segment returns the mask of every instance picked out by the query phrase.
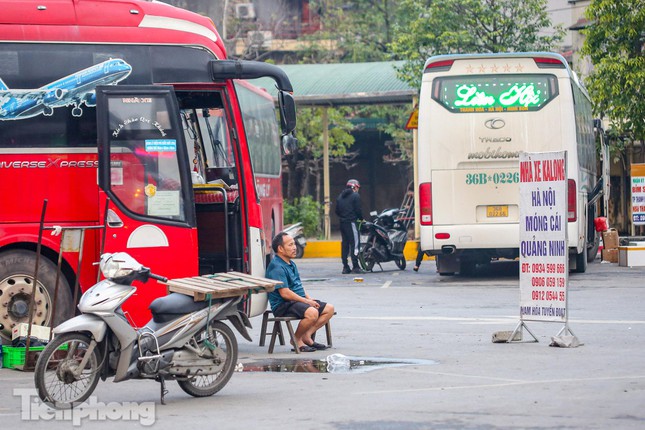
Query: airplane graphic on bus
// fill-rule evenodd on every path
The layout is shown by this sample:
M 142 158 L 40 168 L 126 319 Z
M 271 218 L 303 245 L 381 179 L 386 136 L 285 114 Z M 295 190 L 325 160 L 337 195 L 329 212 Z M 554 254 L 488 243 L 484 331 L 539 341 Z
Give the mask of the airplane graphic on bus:
M 122 59 L 110 59 L 69 75 L 37 89 L 9 89 L 0 77 L 0 120 L 13 120 L 29 118 L 39 115 L 51 116 L 55 108 L 73 105 L 72 116 L 79 117 L 83 114 L 82 104 L 88 107 L 96 106 L 96 98 L 95 89 L 97 85 L 115 85 L 131 74 L 133 68 Z

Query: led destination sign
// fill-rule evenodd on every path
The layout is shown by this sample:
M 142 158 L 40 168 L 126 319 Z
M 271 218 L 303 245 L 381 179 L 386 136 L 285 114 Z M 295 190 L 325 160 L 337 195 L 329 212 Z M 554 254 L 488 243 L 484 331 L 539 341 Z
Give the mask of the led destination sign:
M 557 82 L 552 75 L 505 75 L 503 76 L 485 76 L 477 77 L 469 76 L 449 77 L 437 79 L 434 85 L 433 98 L 449 110 L 457 113 L 532 111 L 539 110 L 557 95 Z

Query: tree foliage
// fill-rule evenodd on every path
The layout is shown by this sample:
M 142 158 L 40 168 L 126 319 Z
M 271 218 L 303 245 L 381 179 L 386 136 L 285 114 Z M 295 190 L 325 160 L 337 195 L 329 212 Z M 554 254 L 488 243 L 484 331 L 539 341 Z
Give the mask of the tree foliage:
M 339 43 L 343 62 L 360 62 L 381 61 L 390 59 L 389 45 L 393 39 L 394 26 L 396 18 L 397 0 L 351 0 L 337 2 L 343 11 L 344 18 L 334 30 L 335 34 L 340 34 Z
M 284 212 L 283 216 L 285 225 L 301 222 L 304 230 L 304 235 L 307 237 L 319 237 L 322 231 L 320 223 L 323 211 L 322 206 L 319 202 L 314 200 L 311 196 L 305 196 L 300 198 L 295 198 L 292 204 L 287 201 L 284 202 Z
M 307 127 L 299 127 L 298 132 L 299 146 L 299 150 L 308 152 L 312 157 L 317 158 L 322 157 L 323 145 L 323 123 L 322 108 L 303 108 L 298 110 L 298 120 L 307 124 Z M 341 157 L 347 154 L 347 149 L 354 143 L 354 138 L 349 133 L 353 127 L 347 116 L 350 111 L 346 108 L 327 108 L 328 112 L 328 120 L 330 125 L 329 134 L 329 147 L 330 155 L 334 157 Z
M 595 68 L 586 82 L 594 104 L 595 113 L 608 116 L 616 133 L 631 140 L 645 140 L 645 0 L 593 0 L 587 10 L 587 17 L 591 24 L 585 31 L 586 37 L 582 53 L 589 56 Z
M 412 132 L 404 128 L 411 113 L 412 107 L 411 103 L 404 105 L 379 105 L 363 106 L 355 108 L 355 116 L 362 118 L 377 118 L 383 121 L 377 125 L 377 129 L 391 138 L 390 143 L 386 143 L 388 152 L 384 157 L 385 162 L 397 163 L 402 161 L 411 163 L 413 156 Z
M 428 57 L 435 54 L 513 51 L 548 50 L 564 36 L 564 30 L 558 27 L 551 35 L 544 32 L 553 26 L 546 11 L 546 0 L 527 0 L 520 2 L 513 0 L 326 0 L 321 2 L 322 31 L 309 37 L 320 43 L 313 43 L 308 51 L 302 52 L 300 63 L 381 61 L 401 58 L 408 61 L 399 71 L 400 77 L 413 86 L 419 87 L 422 67 Z M 394 143 L 389 149 L 386 161 L 403 161 L 412 159 L 412 135 L 403 128 L 410 112 L 407 106 L 381 106 L 355 109 L 351 112 L 356 116 L 384 118 L 386 122 L 378 128 L 392 137 Z M 306 138 L 308 155 L 301 159 L 314 171 L 318 163 L 321 146 L 316 150 L 314 145 L 320 145 L 321 139 Z M 318 114 L 315 109 L 312 116 L 299 112 L 300 131 L 317 133 L 320 129 L 314 122 Z M 304 195 L 310 172 L 303 172 L 305 180 L 297 179 L 301 191 L 291 195 Z M 336 49 L 324 49 L 324 40 L 334 40 Z M 339 138 L 342 133 L 349 133 L 351 129 L 342 127 L 332 132 Z M 338 160 L 345 154 L 331 151 L 331 156 Z
M 391 41 L 395 0 L 312 0 L 309 7 L 321 12 L 321 30 L 313 34 L 300 37 L 309 42 L 307 48 L 298 52 L 297 58 L 291 58 L 294 62 L 305 64 L 382 61 L 390 58 L 388 45 Z M 320 108 L 300 108 L 298 112 L 298 130 L 299 148 L 296 154 L 286 159 L 288 169 L 287 196 L 290 198 L 307 195 L 313 186 L 320 193 L 323 143 L 322 136 L 322 112 Z M 351 108 L 327 108 L 329 119 L 329 139 L 330 159 L 335 162 L 341 162 L 351 165 L 354 154 L 347 152 L 354 142 L 352 134 L 353 126 L 348 119 L 361 114 L 361 109 Z
M 391 46 L 392 53 L 407 62 L 399 71 L 401 78 L 414 87 L 420 87 L 421 70 L 427 58 L 433 55 L 455 53 L 515 52 L 549 50 L 562 39 L 565 30 L 556 26 L 554 34 L 545 34 L 553 26 L 546 10 L 546 0 L 401 0 L 398 23 L 395 27 L 395 36 Z
M 310 0 L 308 8 L 320 16 L 320 30 L 300 37 L 301 41 L 308 42 L 306 49 L 280 56 L 278 62 L 309 64 L 383 61 L 397 59 L 407 60 L 406 66 L 399 70 L 400 77 L 415 87 L 419 86 L 423 64 L 428 57 L 436 54 L 538 50 L 549 49 L 562 38 L 564 31 L 558 28 L 552 35 L 545 32 L 552 27 L 546 9 L 546 0 Z M 330 140 L 330 155 L 333 161 L 351 164 L 352 127 L 347 118 L 359 116 L 385 119 L 379 130 L 391 136 L 393 143 L 385 161 L 403 161 L 411 159 L 412 143 L 411 134 L 403 128 L 409 115 L 409 106 L 380 106 L 337 109 L 329 108 Z M 322 159 L 322 118 L 320 109 L 300 108 L 298 114 L 299 152 L 287 158 L 287 196 L 291 198 L 307 195 L 311 189 L 320 190 Z M 227 37 L 241 37 L 251 30 L 275 31 L 286 24 L 293 12 L 284 7 L 289 1 L 276 0 L 276 11 L 267 27 L 251 28 L 255 21 L 241 21 L 229 16 L 227 23 Z M 247 59 L 263 60 L 271 54 L 248 50 L 243 56 Z M 207 0 L 170 0 L 185 6 L 199 4 L 204 9 Z
M 320 188 L 320 172 L 322 167 L 323 147 L 323 116 L 321 108 L 300 108 L 298 112 L 298 149 L 293 154 L 286 157 L 288 171 L 287 196 L 292 197 L 307 195 L 312 184 L 318 189 Z M 327 108 L 329 130 L 328 134 L 329 140 L 329 151 L 330 157 L 340 161 L 348 154 L 348 149 L 354 144 L 354 137 L 350 134 L 353 127 L 348 118 L 349 110 L 345 108 Z

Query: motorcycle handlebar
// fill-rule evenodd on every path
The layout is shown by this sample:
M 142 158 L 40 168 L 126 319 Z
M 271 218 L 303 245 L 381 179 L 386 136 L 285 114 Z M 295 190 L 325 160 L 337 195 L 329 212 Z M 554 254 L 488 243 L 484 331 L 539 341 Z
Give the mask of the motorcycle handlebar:
M 151 273 L 149 273 L 148 276 L 150 278 L 166 283 L 168 280 L 168 278 L 158 275 Z

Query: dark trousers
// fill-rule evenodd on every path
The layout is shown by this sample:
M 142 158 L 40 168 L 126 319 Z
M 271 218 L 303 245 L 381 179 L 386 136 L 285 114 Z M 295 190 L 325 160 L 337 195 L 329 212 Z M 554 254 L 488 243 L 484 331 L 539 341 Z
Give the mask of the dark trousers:
M 420 250 L 419 250 L 416 258 L 415 267 L 419 267 L 422 261 L 425 254 L 426 253 Z
M 341 244 L 341 257 L 344 267 L 348 265 L 348 256 L 351 256 L 352 266 L 354 267 L 358 267 L 358 263 L 359 237 L 356 223 L 352 222 L 340 222 L 340 229 L 342 241 Z

